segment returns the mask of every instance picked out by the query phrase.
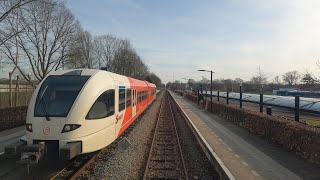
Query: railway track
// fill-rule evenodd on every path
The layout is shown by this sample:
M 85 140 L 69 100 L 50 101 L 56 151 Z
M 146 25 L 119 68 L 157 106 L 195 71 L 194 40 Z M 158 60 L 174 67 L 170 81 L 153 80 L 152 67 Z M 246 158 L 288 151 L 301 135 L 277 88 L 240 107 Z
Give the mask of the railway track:
M 167 91 L 163 98 L 160 109 L 153 138 L 143 179 L 188 179 L 187 169 L 186 168 L 179 139 L 172 109 L 168 93 Z
M 71 162 L 64 168 L 58 172 L 56 173 L 51 177 L 50 176 L 50 180 L 61 179 L 75 179 L 81 175 L 90 165 L 94 163 L 96 157 L 98 157 L 103 150 L 101 150 L 90 154 L 82 155 L 78 157 Z

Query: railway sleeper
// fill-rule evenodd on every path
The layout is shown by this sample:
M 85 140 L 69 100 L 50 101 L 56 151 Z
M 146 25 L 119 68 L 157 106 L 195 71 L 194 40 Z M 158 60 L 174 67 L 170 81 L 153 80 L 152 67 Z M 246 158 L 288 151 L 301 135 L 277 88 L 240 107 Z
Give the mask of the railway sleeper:
M 167 150 L 166 152 L 164 151 L 158 151 L 153 154 L 156 156 L 172 156 L 173 157 L 179 155 L 175 152 L 177 151 L 170 151 L 170 154 Z
M 178 170 L 175 166 L 175 164 L 171 165 L 174 167 L 166 167 L 168 166 L 162 167 L 157 167 L 159 168 L 156 167 L 152 170 L 155 171 L 162 171 L 166 172 L 169 171 L 176 172 Z
M 157 146 L 175 146 L 177 144 L 171 143 L 156 143 Z
M 162 142 L 164 143 L 162 144 L 167 144 L 173 142 L 175 143 L 174 139 L 175 141 L 174 137 L 159 137 L 156 139 L 159 143 L 159 141 Z
M 152 180 L 165 180 L 163 179 L 168 180 L 179 180 L 179 178 L 177 177 L 153 177 L 149 179 Z
M 158 151 L 173 151 L 177 148 L 171 147 L 163 146 L 159 146 L 158 149 Z
M 157 163 L 168 162 L 175 162 L 175 160 L 173 159 L 154 159 L 151 161 L 159 162 Z

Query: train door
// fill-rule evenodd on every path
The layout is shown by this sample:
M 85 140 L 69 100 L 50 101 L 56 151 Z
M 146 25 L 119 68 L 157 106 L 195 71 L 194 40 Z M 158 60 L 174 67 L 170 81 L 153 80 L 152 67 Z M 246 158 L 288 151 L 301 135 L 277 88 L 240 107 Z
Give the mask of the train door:
M 136 114 L 136 109 L 137 97 L 137 93 L 136 89 L 132 89 L 132 99 L 133 97 L 132 102 L 132 116 L 133 118 Z

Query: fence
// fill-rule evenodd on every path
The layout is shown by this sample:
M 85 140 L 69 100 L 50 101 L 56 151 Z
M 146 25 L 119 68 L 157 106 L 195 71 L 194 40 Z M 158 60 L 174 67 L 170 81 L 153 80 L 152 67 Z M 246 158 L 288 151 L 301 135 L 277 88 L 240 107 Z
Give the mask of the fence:
M 0 108 L 13 107 L 29 105 L 28 104 L 34 90 L 33 86 L 31 85 L 26 85 L 14 84 L 11 89 L 12 95 L 12 101 L 10 106 L 10 89 L 8 84 L 0 84 Z
M 234 100 L 239 102 L 239 107 L 242 108 L 243 106 L 243 102 L 248 102 L 250 103 L 259 104 L 260 108 L 260 112 L 263 113 L 264 106 L 268 106 L 267 109 L 267 114 L 272 115 L 271 107 L 275 107 L 288 109 L 294 112 L 294 117 L 295 121 L 300 122 L 300 112 L 312 113 L 314 115 L 320 115 L 320 99 L 316 98 L 305 98 L 297 96 L 293 97 L 288 97 L 268 95 L 264 95 L 262 90 L 262 94 L 250 94 L 239 92 L 241 93 L 235 93 L 215 91 L 211 95 L 216 98 L 217 102 L 221 100 L 221 98 L 226 99 L 226 104 L 229 104 L 229 100 Z M 210 98 L 210 90 L 202 94 Z M 200 97 L 200 93 L 198 96 Z

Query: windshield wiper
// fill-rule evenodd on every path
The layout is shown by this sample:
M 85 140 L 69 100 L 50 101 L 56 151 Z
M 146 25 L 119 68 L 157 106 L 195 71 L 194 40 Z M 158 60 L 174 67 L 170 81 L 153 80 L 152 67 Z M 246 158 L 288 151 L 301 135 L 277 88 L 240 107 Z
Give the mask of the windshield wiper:
M 48 85 L 47 85 L 44 90 L 42 94 L 41 95 L 38 100 L 39 100 L 38 105 L 41 104 L 41 106 L 43 110 L 44 115 L 47 121 L 50 121 L 49 115 L 47 111 L 47 102 L 43 100 L 43 97 L 46 91 L 47 91 Z

